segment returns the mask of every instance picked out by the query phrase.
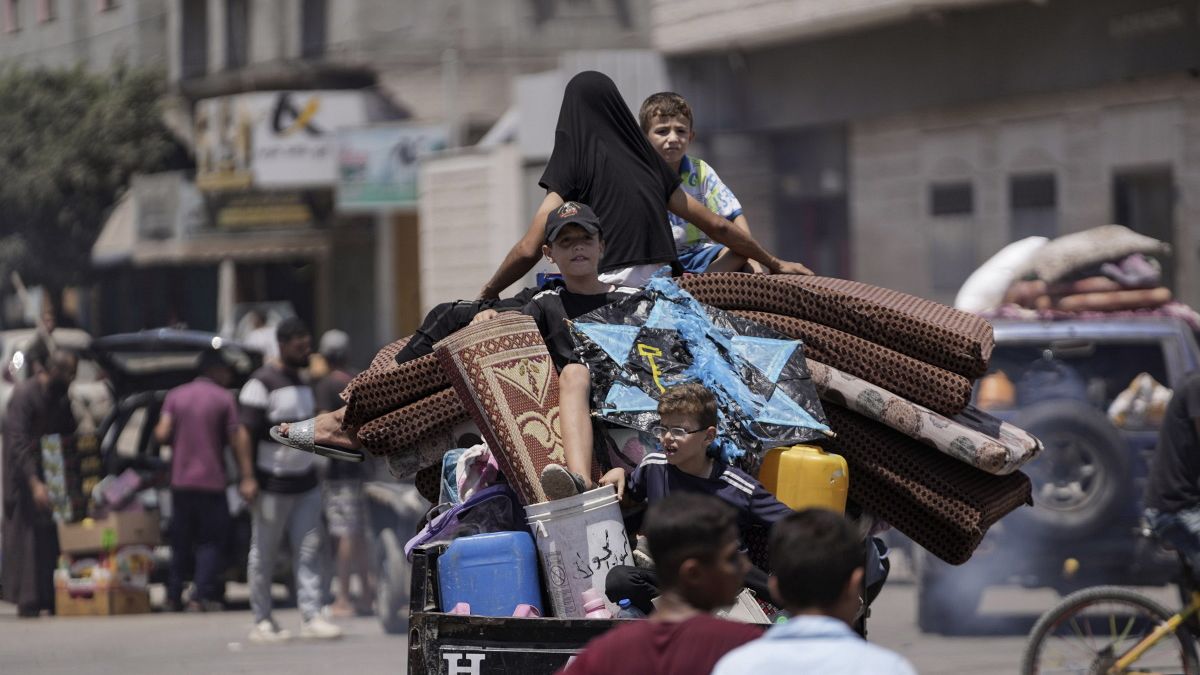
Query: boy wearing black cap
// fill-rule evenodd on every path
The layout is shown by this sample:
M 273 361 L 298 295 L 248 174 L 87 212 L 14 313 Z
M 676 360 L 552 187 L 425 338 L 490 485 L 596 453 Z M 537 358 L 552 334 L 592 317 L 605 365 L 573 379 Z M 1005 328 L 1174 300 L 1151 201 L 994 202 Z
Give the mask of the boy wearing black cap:
M 590 373 L 574 354 L 574 345 L 566 322 L 637 292 L 635 288 L 618 286 L 600 281 L 598 270 L 605 246 L 600 222 L 590 207 L 578 202 L 566 202 L 551 212 L 547 220 L 542 253 L 559 268 L 563 282 L 538 293 L 521 311 L 535 319 L 559 373 L 560 411 L 566 466 L 548 465 L 541 481 L 549 499 L 566 497 L 591 487 L 586 477 L 590 475 L 593 449 L 590 409 Z M 486 310 L 477 314 L 472 324 L 497 316 L 496 310 Z M 606 475 L 599 483 L 616 482 Z

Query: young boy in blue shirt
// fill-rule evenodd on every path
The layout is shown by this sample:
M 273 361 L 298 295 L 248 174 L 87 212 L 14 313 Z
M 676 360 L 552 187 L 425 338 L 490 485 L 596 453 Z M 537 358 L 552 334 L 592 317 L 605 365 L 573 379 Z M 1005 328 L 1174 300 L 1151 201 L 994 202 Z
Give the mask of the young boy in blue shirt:
M 732 222 L 737 227 L 749 235 L 750 229 L 740 203 L 710 165 L 698 158 L 688 156 L 687 151 L 695 136 L 692 111 L 685 98 L 673 92 L 661 92 L 652 95 L 643 102 L 639 114 L 639 124 L 653 148 L 681 178 L 681 188 L 714 213 Z M 693 273 L 743 271 L 765 272 L 765 268 L 713 241 L 701 230 L 673 213 L 667 212 L 679 260 L 685 271 Z
M 628 501 L 653 505 L 674 492 L 704 493 L 719 498 L 734 508 L 740 537 L 744 543 L 746 531 L 755 526 L 767 528 L 793 511 L 764 489 L 756 479 L 710 454 L 708 449 L 716 439 L 718 416 L 715 395 L 701 384 L 692 382 L 668 388 L 659 398 L 660 425 L 654 429 L 663 451 L 648 454 L 628 478 L 624 493 Z M 615 603 L 626 597 L 646 615 L 652 611 L 651 599 L 657 595 L 658 578 L 652 570 L 624 566 L 612 569 L 607 578 L 606 594 Z M 745 585 L 764 599 L 769 597 L 766 572 L 752 565 L 746 576 Z

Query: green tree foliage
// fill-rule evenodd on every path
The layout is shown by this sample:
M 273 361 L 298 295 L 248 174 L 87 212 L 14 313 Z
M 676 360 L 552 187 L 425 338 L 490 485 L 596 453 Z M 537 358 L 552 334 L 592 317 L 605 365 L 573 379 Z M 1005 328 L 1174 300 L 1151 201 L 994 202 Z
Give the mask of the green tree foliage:
M 162 122 L 159 107 L 165 81 L 160 73 L 122 69 L 100 75 L 82 70 L 25 70 L 10 68 L 0 74 L 0 287 L 16 269 L 27 283 L 59 288 L 86 281 L 90 268 L 90 251 L 108 214 L 133 174 L 161 170 L 177 153 L 179 148 Z

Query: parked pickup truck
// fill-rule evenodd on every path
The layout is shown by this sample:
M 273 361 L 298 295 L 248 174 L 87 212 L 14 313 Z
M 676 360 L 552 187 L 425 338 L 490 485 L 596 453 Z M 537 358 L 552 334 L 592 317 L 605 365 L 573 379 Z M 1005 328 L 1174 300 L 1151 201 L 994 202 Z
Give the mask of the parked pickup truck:
M 918 624 L 926 632 L 969 631 L 982 594 L 986 587 L 1007 584 L 1054 588 L 1063 593 L 1092 584 L 1166 584 L 1178 570 L 1177 561 L 1142 534 L 1139 523 L 1148 468 L 1156 448 L 1158 428 L 1147 426 L 1117 428 L 1105 414 L 1109 406 L 1139 373 L 1148 373 L 1159 382 L 1173 389 L 1186 374 L 1200 367 L 1200 350 L 1190 327 L 1176 319 L 1150 317 L 1046 322 L 1000 320 L 993 322 L 996 342 L 989 373 L 1001 372 L 1013 386 L 1012 402 L 990 407 L 989 412 L 1038 436 L 1046 446 L 1043 454 L 1025 467 L 1033 483 L 1034 508 L 1018 510 L 993 527 L 971 561 L 959 567 L 950 566 L 921 551 L 914 552 L 918 589 Z

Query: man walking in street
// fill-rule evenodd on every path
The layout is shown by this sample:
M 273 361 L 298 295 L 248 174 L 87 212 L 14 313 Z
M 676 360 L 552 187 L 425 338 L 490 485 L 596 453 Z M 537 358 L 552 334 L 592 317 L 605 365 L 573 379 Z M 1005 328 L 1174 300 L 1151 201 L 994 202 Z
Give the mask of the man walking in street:
M 18 604 L 18 617 L 35 618 L 43 610 L 55 612 L 53 574 L 59 553 L 57 530 L 53 517 L 53 508 L 42 461 L 42 442 L 45 437 L 58 434 L 60 438 L 74 433 L 76 425 L 68 393 L 69 386 L 74 379 L 78 361 L 75 355 L 65 351 L 52 351 L 33 377 L 17 385 L 10 400 L 5 418 L 3 443 L 4 515 L 2 551 L 4 557 L 0 579 L 4 600 Z
M 198 367 L 200 375 L 191 382 L 172 389 L 165 398 L 155 430 L 156 441 L 172 446 L 171 462 L 172 514 L 170 532 L 172 555 L 167 591 L 167 606 L 176 611 L 183 609 L 182 592 L 187 572 L 194 568 L 194 591 L 185 608 L 192 611 L 219 610 L 224 596 L 222 576 L 225 566 L 230 517 L 225 492 L 224 449 L 232 443 L 238 428 L 238 412 L 234 398 L 227 388 L 232 380 L 231 370 L 220 351 L 209 348 L 200 355 Z
M 270 441 L 269 428 L 281 422 L 312 417 L 315 413 L 313 391 L 300 372 L 311 359 L 311 334 L 303 322 L 293 317 L 279 323 L 276 332 L 280 356 L 256 370 L 239 394 L 240 425 L 235 444 L 241 475 L 238 492 L 252 505 L 252 531 L 248 571 L 255 625 L 248 638 L 254 642 L 276 642 L 288 639 L 291 633 L 280 628 L 272 616 L 271 584 L 278 547 L 285 532 L 290 540 L 298 603 L 302 616 L 301 637 L 323 639 L 341 637 L 341 629 L 325 620 L 320 613 L 321 587 L 321 502 L 314 456 Z
M 330 461 L 323 485 L 324 510 L 329 532 L 336 541 L 334 548 L 334 558 L 336 573 L 335 600 L 330 610 L 335 618 L 370 613 L 372 593 L 366 556 L 364 478 L 363 464 L 343 461 Z M 329 366 L 329 372 L 317 382 L 314 389 L 317 414 L 333 411 L 344 405 L 339 396 L 354 376 L 347 367 L 349 336 L 341 330 L 329 330 L 322 335 L 318 350 Z M 360 582 L 360 595 L 357 603 L 352 602 L 350 584 L 352 574 L 357 574 Z

